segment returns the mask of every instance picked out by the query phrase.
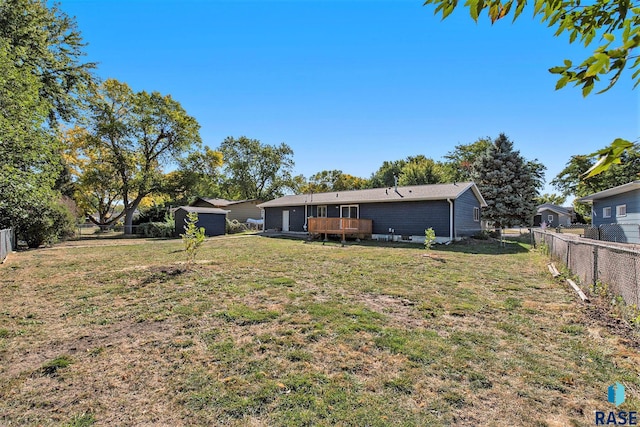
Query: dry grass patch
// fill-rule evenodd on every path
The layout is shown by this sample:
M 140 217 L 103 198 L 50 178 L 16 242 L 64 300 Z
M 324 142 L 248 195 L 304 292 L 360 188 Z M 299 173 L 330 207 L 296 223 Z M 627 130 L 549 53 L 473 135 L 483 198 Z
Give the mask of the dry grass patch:
M 638 408 L 639 371 L 634 336 L 619 336 L 614 329 L 590 315 L 590 307 L 579 304 L 570 289 L 549 279 L 543 257 L 519 243 L 510 243 L 505 250 L 489 243 L 434 248 L 437 258 L 423 257 L 424 251 L 408 245 L 336 245 L 254 237 L 206 240 L 196 265 L 185 271 L 181 242 L 128 240 L 89 242 L 13 254 L 0 270 L 0 425 L 342 425 L 591 425 L 594 410 L 607 409 L 606 387 L 616 380 L 626 383 L 628 396 L 624 409 Z

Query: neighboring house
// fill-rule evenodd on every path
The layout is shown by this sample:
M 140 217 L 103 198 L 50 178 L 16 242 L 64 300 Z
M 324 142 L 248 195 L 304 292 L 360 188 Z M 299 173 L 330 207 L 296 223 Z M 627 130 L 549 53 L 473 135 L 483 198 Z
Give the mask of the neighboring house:
M 197 227 L 204 227 L 206 236 L 213 236 L 224 235 L 226 232 L 226 221 L 227 211 L 219 208 L 211 208 L 187 206 L 177 207 L 174 212 L 175 224 L 176 224 L 175 231 L 176 237 L 184 233 L 185 220 L 189 212 L 196 212 L 198 215 Z
M 261 201 L 257 199 L 244 200 L 238 201 L 230 201 L 225 199 L 213 198 L 198 198 L 189 206 L 219 208 L 224 209 L 228 211 L 227 219 L 232 220 L 236 220 L 241 223 L 247 223 L 248 218 L 255 219 L 261 219 L 261 210 L 257 206 Z
M 568 208 L 558 206 L 552 204 L 546 203 L 538 206 L 536 215 L 534 218 L 534 226 L 539 226 L 544 222 L 548 227 L 570 226 L 573 218 L 572 213 Z
M 640 243 L 640 181 L 637 180 L 630 183 L 611 188 L 579 199 L 578 201 L 592 204 L 592 226 L 605 230 L 605 240 L 610 240 L 629 243 Z
M 365 235 L 377 239 L 410 240 L 418 242 L 424 242 L 426 228 L 433 228 L 439 241 L 448 241 L 475 234 L 481 230 L 481 209 L 486 203 L 475 184 L 471 182 L 464 183 L 442 184 L 382 188 L 286 196 L 257 205 L 264 210 L 265 230 L 272 229 L 291 232 L 308 232 L 314 234 L 345 234 L 360 236 Z

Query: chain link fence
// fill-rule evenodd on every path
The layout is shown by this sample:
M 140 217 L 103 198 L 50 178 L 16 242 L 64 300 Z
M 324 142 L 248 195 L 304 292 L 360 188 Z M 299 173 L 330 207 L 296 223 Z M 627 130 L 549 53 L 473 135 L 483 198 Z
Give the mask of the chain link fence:
M 532 230 L 535 245 L 547 249 L 552 259 L 563 263 L 574 274 L 579 278 L 580 285 L 586 293 L 597 283 L 606 284 L 612 293 L 622 297 L 627 304 L 640 307 L 640 286 L 638 282 L 640 275 L 640 249 L 634 246 L 601 242 L 587 239 L 571 234 L 560 234 L 538 229 Z
M 4 229 L 0 231 L 0 263 L 4 262 L 9 253 L 15 249 L 15 239 L 13 229 Z

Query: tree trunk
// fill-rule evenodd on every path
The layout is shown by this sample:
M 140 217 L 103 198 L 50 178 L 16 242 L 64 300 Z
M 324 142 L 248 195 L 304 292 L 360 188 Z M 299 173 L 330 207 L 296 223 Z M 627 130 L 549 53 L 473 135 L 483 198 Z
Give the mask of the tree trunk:
M 143 197 L 138 196 L 129 206 L 125 205 L 125 212 L 124 231 L 125 236 L 129 234 L 134 234 L 133 225 L 132 223 L 134 214 L 138 207 L 140 202 Z

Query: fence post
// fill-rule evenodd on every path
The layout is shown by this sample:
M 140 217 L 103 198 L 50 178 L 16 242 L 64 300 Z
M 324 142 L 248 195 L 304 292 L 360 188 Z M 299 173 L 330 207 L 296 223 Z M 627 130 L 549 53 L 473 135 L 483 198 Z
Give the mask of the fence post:
M 593 248 L 593 281 L 592 285 L 595 286 L 598 280 L 598 246 L 594 245 Z

